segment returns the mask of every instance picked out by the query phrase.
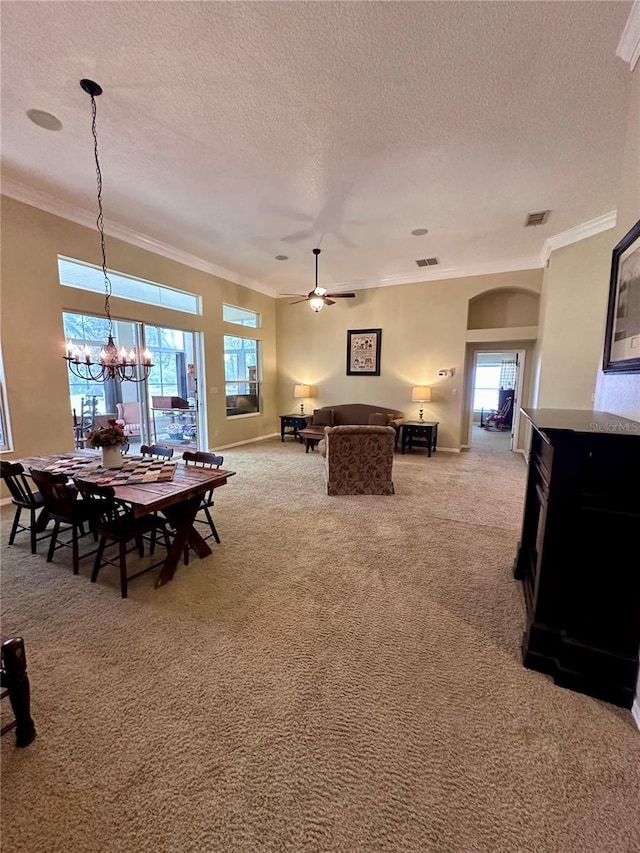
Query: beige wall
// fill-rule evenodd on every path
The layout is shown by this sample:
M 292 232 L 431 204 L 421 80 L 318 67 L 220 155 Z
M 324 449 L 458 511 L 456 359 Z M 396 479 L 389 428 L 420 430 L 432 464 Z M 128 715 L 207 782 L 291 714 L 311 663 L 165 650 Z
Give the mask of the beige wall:
M 601 369 L 609 287 L 612 248 L 640 217 L 640 65 L 634 72 L 620 184 L 617 223 L 615 228 L 553 252 L 544 275 L 541 304 L 539 336 L 535 354 L 534 398 L 536 406 L 581 409 L 598 409 L 640 420 L 640 374 L 614 375 L 602 373 Z
M 593 409 L 598 367 L 601 361 L 611 253 L 611 231 L 607 231 L 553 252 L 543 278 L 543 295 L 540 325 L 540 345 L 541 361 L 538 382 L 537 406 L 543 408 Z
M 627 233 L 640 217 L 640 62 L 633 73 L 627 130 L 618 205 L 618 218 L 615 232 L 611 232 L 612 236 L 611 248 Z M 597 381 L 596 400 L 596 409 L 612 412 L 633 419 L 640 420 L 640 374 L 612 375 L 599 372 Z
M 3 458 L 73 449 L 69 392 L 63 342 L 62 310 L 71 310 L 104 315 L 104 296 L 59 286 L 57 263 L 58 254 L 95 264 L 100 262 L 98 232 L 2 196 L 2 310 L 0 327 L 14 451 Z M 108 265 L 114 270 L 202 295 L 203 316 L 197 316 L 114 298 L 111 310 L 114 318 L 123 318 L 204 333 L 207 411 L 210 448 L 214 448 L 275 432 L 278 424 L 275 400 L 276 378 L 275 299 L 122 242 L 107 238 Z M 225 411 L 223 333 L 254 335 L 263 341 L 264 411 L 260 415 L 227 420 Z M 253 310 L 262 315 L 262 329 L 251 331 L 222 322 L 222 302 Z
M 317 398 L 306 408 L 351 402 L 361 402 L 402 410 L 407 418 L 417 418 L 419 403 L 411 403 L 411 386 L 431 385 L 433 402 L 425 404 L 425 419 L 440 421 L 439 446 L 458 449 L 466 440 L 462 435 L 463 413 L 465 409 L 464 381 L 468 303 L 471 298 L 494 288 L 522 288 L 538 294 L 542 280 L 541 269 L 359 290 L 355 299 L 338 303 L 314 314 L 306 304 L 290 305 L 287 299 L 278 300 L 277 313 L 278 400 L 281 413 L 295 411 L 298 401 L 293 399 L 293 385 L 301 381 L 317 387 Z M 346 334 L 348 329 L 382 328 L 381 376 L 346 376 Z M 456 368 L 455 377 L 441 379 L 436 375 L 441 368 Z

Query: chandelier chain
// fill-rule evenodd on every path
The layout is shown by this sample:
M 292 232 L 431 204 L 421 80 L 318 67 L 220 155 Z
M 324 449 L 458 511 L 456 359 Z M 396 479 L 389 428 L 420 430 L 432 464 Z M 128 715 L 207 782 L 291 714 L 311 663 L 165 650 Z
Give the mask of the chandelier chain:
M 106 259 L 106 248 L 104 230 L 104 224 L 102 198 L 102 176 L 100 167 L 96 123 L 96 117 L 97 113 L 95 96 L 92 93 L 91 97 L 92 119 L 92 133 L 94 141 L 94 152 L 96 169 L 98 214 L 96 222 L 100 236 L 102 259 L 102 267 L 105 284 L 105 311 L 108 322 L 108 335 L 112 336 L 112 321 L 110 311 L 110 299 L 112 291 L 112 286 L 108 275 Z

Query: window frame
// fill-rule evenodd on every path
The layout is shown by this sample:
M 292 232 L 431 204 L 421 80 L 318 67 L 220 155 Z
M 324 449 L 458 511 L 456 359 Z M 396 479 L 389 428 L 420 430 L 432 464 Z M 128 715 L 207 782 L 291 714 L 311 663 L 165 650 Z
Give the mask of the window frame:
M 234 420 L 240 418 L 255 417 L 263 414 L 264 405 L 263 400 L 262 355 L 262 340 L 255 337 L 223 334 L 223 360 L 225 403 L 225 416 L 227 420 Z M 255 378 L 249 375 L 244 378 L 227 379 L 227 354 L 242 352 L 253 352 L 242 347 L 235 349 L 227 349 L 226 338 L 233 338 L 240 341 L 250 341 L 255 344 L 255 365 L 247 365 L 245 359 L 244 367 L 248 374 L 255 367 Z M 233 396 L 237 397 L 242 396 L 256 397 L 257 411 L 230 414 L 230 408 L 227 404 L 228 398 Z M 248 392 L 243 394 L 237 390 L 229 394 L 228 388 L 229 385 L 234 386 L 244 385 L 248 387 Z M 252 385 L 256 390 L 251 394 Z
M 152 305 L 161 309 L 183 313 L 193 316 L 203 315 L 202 296 L 195 293 L 127 274 L 110 268 L 108 272 L 112 285 L 113 297 L 138 304 Z M 63 255 L 57 255 L 58 277 L 60 286 L 92 293 L 104 294 L 104 279 L 101 267 Z M 186 297 L 193 302 L 193 309 L 177 306 L 149 298 L 137 298 L 119 291 L 119 279 L 124 279 L 142 285 L 157 289 L 159 293 L 176 294 Z M 94 287 L 92 281 L 89 281 L 90 287 L 68 282 L 63 280 L 60 264 L 62 262 L 96 272 L 98 276 Z
M 223 322 L 239 326 L 246 329 L 257 329 L 261 328 L 261 314 L 250 309 L 249 309 L 223 302 L 222 307 L 222 316 Z M 225 317 L 225 309 L 242 312 L 248 315 L 252 315 L 255 319 L 255 325 L 253 325 L 236 320 L 232 320 Z

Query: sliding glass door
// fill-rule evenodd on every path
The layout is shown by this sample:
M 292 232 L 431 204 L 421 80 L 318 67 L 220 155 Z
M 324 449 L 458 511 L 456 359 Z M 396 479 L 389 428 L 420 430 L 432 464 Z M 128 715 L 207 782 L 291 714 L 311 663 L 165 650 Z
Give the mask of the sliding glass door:
M 108 381 L 103 383 L 80 379 L 69 372 L 69 388 L 71 407 L 70 427 L 74 428 L 77 448 L 83 446 L 83 436 L 89 428 L 105 424 L 111 418 L 122 420 L 133 452 L 137 452 L 140 444 L 158 443 L 174 447 L 179 456 L 185 450 L 207 449 L 204 414 L 198 401 L 198 366 L 201 362 L 201 334 L 116 319 L 113 323 L 114 339 L 118 347 L 123 346 L 129 351 L 134 346 L 139 353 L 146 347 L 151 351 L 154 365 L 147 381 L 143 383 Z M 63 312 L 65 339 L 83 347 L 87 345 L 96 357 L 107 338 L 107 320 L 103 317 Z
M 176 452 L 206 448 L 198 391 L 197 367 L 199 360 L 199 335 L 191 332 L 147 325 L 145 329 L 146 344 L 153 354 L 154 366 L 151 371 L 148 382 L 148 398 L 153 442 L 175 447 Z

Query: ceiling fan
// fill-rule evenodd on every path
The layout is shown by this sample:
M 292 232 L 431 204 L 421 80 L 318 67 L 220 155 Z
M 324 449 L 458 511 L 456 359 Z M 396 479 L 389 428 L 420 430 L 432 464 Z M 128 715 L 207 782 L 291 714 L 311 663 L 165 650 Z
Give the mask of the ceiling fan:
M 315 256 L 315 288 L 305 296 L 290 304 L 297 304 L 304 301 L 308 301 L 312 310 L 317 313 L 326 305 L 334 305 L 336 298 L 354 298 L 356 293 L 328 293 L 326 289 L 318 286 L 318 257 L 321 251 L 319 248 L 314 248 L 313 252 Z M 286 296 L 302 296 L 299 294 L 283 294 Z

